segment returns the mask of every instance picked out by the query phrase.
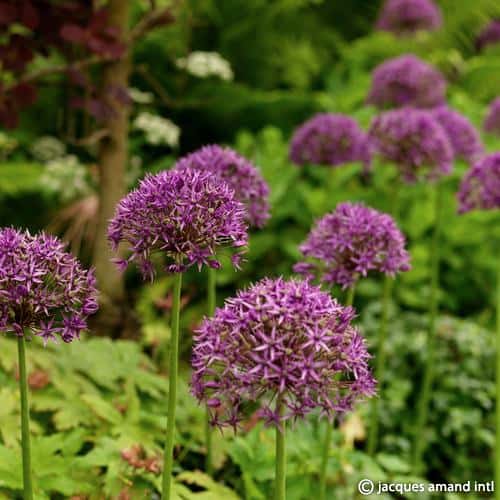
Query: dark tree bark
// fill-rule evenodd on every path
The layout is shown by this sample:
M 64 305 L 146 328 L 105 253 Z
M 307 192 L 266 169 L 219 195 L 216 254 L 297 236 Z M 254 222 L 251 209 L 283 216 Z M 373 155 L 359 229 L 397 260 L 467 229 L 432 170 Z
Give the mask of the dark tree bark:
M 129 110 L 128 106 L 112 98 L 113 93 L 109 89 L 127 89 L 130 73 L 130 55 L 128 47 L 120 59 L 106 63 L 103 69 L 102 90 L 102 100 L 112 105 L 113 112 L 105 121 L 104 126 L 108 133 L 100 142 L 98 158 L 99 176 L 99 206 L 96 237 L 94 252 L 94 264 L 99 287 L 101 292 L 101 304 L 100 323 L 110 327 L 116 326 L 120 321 L 125 295 L 123 275 L 117 269 L 111 261 L 114 255 L 109 246 L 107 239 L 107 229 L 109 221 L 114 215 L 115 207 L 126 191 L 125 176 L 128 154 L 128 144 Z M 129 35 L 129 1 L 119 0 L 110 0 L 108 5 L 109 13 L 109 25 L 119 29 L 124 43 L 127 43 Z

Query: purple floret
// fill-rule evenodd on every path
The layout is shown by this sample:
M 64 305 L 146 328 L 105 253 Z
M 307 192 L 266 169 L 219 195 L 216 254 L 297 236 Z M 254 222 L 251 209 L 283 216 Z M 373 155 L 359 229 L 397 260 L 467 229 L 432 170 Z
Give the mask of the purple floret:
M 380 108 L 410 106 L 418 108 L 431 108 L 443 104 L 445 100 L 446 82 L 443 76 L 438 70 L 411 54 L 407 54 L 386 61 L 376 67 L 373 73 L 371 89 L 367 101 Z
M 378 153 L 383 159 L 393 162 L 399 168 L 404 181 L 411 183 L 420 180 L 428 180 L 432 181 L 450 173 L 452 169 L 453 150 L 448 137 L 444 129 L 433 116 L 431 112 L 409 108 L 404 108 L 383 113 L 374 118 L 370 130 L 370 136 Z
M 485 120 L 484 127 L 485 131 L 499 135 L 500 135 L 500 96 L 491 103 Z
M 367 170 L 371 164 L 371 150 L 367 135 L 352 117 L 339 114 L 321 113 L 316 115 L 297 128 L 292 137 L 289 154 L 291 161 L 298 165 L 311 164 L 335 166 L 353 162 L 362 162 Z
M 22 232 L 11 228 L 0 229 L 0 331 L 13 332 L 20 336 L 27 334 L 27 330 L 42 338 L 45 344 L 59 335 L 64 342 L 70 342 L 79 336 L 87 327 L 86 321 L 88 316 L 95 313 L 98 309 L 96 281 L 92 270 L 85 270 L 74 256 L 65 251 L 65 246 L 56 237 L 42 233 L 33 236 L 27 231 Z
M 496 44 L 500 42 L 500 19 L 495 19 L 490 22 L 481 32 L 477 38 L 476 42 L 476 46 L 478 50 L 483 50 L 486 46 Z
M 175 169 L 189 168 L 213 173 L 229 185 L 233 189 L 238 200 L 244 204 L 247 210 L 247 222 L 252 226 L 262 228 L 270 217 L 269 196 L 269 187 L 258 169 L 248 160 L 231 149 L 215 145 L 208 145 L 180 159 L 176 165 Z
M 410 270 L 409 256 L 405 248 L 405 239 L 391 216 L 360 204 L 343 203 L 338 205 L 335 211 L 324 216 L 317 222 L 300 248 L 305 260 L 294 265 L 294 271 L 307 277 L 329 285 L 340 284 L 344 289 L 354 285 L 361 276 L 365 276 L 371 271 L 381 272 L 392 276 L 399 272 Z
M 138 188 L 127 195 L 119 204 L 108 229 L 108 236 L 115 250 L 122 241 L 128 243 L 131 256 L 125 261 L 116 262 L 124 269 L 130 261 L 136 261 L 144 277 L 154 279 L 154 267 L 151 259 L 154 253 L 162 254 L 166 261 L 165 270 L 170 273 L 181 272 L 192 265 L 207 265 L 216 268 L 221 266 L 215 255 L 219 247 L 233 247 L 240 250 L 233 260 L 235 267 L 242 252 L 241 248 L 246 246 L 248 237 L 245 220 L 246 211 L 242 203 L 237 200 L 233 190 L 226 184 L 209 172 L 203 172 L 187 169 L 166 171 L 154 175 L 149 175 L 142 180 Z
M 211 414 L 213 425 L 237 427 L 243 418 L 242 405 L 248 401 L 258 403 L 260 417 L 270 425 L 279 426 L 283 420 L 303 417 L 316 408 L 331 419 L 336 413 L 348 411 L 357 399 L 375 394 L 375 383 L 368 365 L 369 356 L 364 340 L 356 329 L 351 326 L 354 309 L 342 306 L 319 288 L 306 281 L 266 278 L 226 301 L 223 308 L 218 308 L 212 318 L 206 318 L 195 334 L 192 359 L 192 392 L 198 400 L 206 403 Z M 275 403 L 279 397 L 283 401 L 284 411 L 281 416 L 276 412 Z
M 431 31 L 440 28 L 442 24 L 442 18 L 441 11 L 432 0 L 387 0 L 382 9 L 377 22 L 377 28 L 381 30 L 392 32 L 398 34 L 402 34 L 413 33 L 419 31 Z
M 455 158 L 459 158 L 469 162 L 479 158 L 484 152 L 484 148 L 479 134 L 477 130 L 467 118 L 456 111 L 451 109 L 446 106 L 441 106 L 432 110 L 433 115 L 444 129 L 447 134 L 453 150 Z
M 458 194 L 459 208 L 459 212 L 463 213 L 475 210 L 487 210 L 500 209 L 500 153 L 493 153 L 482 158 L 475 163 L 466 173 L 462 181 Z

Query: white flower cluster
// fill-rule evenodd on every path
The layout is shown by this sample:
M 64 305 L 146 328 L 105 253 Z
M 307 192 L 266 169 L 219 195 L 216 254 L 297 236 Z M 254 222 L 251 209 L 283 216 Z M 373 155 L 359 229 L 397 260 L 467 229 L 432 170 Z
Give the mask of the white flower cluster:
M 88 178 L 87 171 L 84 165 L 80 163 L 79 159 L 73 155 L 67 155 L 50 161 L 46 163 L 44 171 L 40 179 L 42 187 L 49 193 L 58 195 L 63 202 L 67 202 L 90 192 L 91 188 Z
M 180 128 L 171 121 L 148 112 L 142 112 L 138 114 L 133 123 L 133 127 L 144 132 L 147 143 L 154 145 L 165 144 L 171 147 L 175 147 L 179 144 Z
M 205 78 L 214 76 L 227 81 L 233 80 L 234 75 L 229 62 L 216 52 L 192 51 L 187 57 L 178 59 L 175 64 L 180 68 L 184 69 L 189 73 L 200 78 Z
M 154 95 L 152 93 L 148 92 L 141 91 L 140 89 L 133 87 L 132 87 L 128 89 L 128 93 L 133 102 L 137 103 L 138 104 L 148 104 L 152 103 L 154 99 Z
M 66 152 L 66 146 L 58 139 L 54 137 L 50 136 L 42 136 L 33 143 L 30 149 L 32 156 L 37 160 L 43 163 L 60 158 L 64 156 Z

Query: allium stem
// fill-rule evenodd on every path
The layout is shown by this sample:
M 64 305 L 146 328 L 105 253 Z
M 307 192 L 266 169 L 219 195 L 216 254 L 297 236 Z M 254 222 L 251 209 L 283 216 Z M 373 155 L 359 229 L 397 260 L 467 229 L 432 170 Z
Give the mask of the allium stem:
M 286 496 L 286 421 L 282 421 L 280 425 L 276 426 L 276 471 L 275 494 L 275 500 L 285 500 Z M 276 411 L 278 415 L 283 415 L 283 404 L 281 396 L 279 396 L 276 405 Z
M 496 500 L 500 500 L 500 260 L 497 260 L 497 298 L 496 311 L 497 333 L 496 344 L 497 352 L 496 375 L 496 446 L 495 469 L 495 485 L 499 485 L 495 489 L 495 496 Z
M 207 284 L 207 316 L 210 317 L 214 315 L 216 304 L 216 270 L 208 265 L 207 270 L 208 275 Z M 205 424 L 206 463 L 205 464 L 207 474 L 212 475 L 213 470 L 212 457 L 212 430 L 210 424 L 210 417 L 207 406 Z
M 443 190 L 438 182 L 435 191 L 435 215 L 434 230 L 432 239 L 430 252 L 431 266 L 431 276 L 429 306 L 429 327 L 427 341 L 426 363 L 424 369 L 421 393 L 417 408 L 417 418 L 415 428 L 413 454 L 413 470 L 416 475 L 420 472 L 422 454 L 424 450 L 425 441 L 425 426 L 426 426 L 432 386 L 434 377 L 436 322 L 439 304 L 438 299 L 439 277 L 440 247 L 441 221 L 441 214 Z
M 171 496 L 171 488 L 173 465 L 173 456 L 175 425 L 175 416 L 177 393 L 178 365 L 179 341 L 179 331 L 180 301 L 182 281 L 182 273 L 176 273 L 174 276 L 174 282 L 171 324 L 170 366 L 169 367 L 169 385 L 168 406 L 166 438 L 164 453 L 164 461 L 162 497 L 163 500 L 170 500 Z
M 372 399 L 371 418 L 371 424 L 369 433 L 367 450 L 370 455 L 374 454 L 377 448 L 379 421 L 379 402 L 382 396 L 382 392 L 387 352 L 385 347 L 388 330 L 388 316 L 394 279 L 386 274 L 384 281 L 384 287 L 382 303 L 381 320 L 378 337 L 378 343 L 377 358 L 375 376 L 379 387 L 378 396 Z
M 326 500 L 326 481 L 327 469 L 328 461 L 330 453 L 330 449 L 332 438 L 333 428 L 333 424 L 328 421 L 327 420 L 326 425 L 325 435 L 324 437 L 322 455 L 322 459 L 320 467 L 319 490 L 319 500 Z M 346 298 L 346 306 L 352 306 L 354 299 L 355 287 L 354 285 L 347 289 Z
M 23 480 L 24 496 L 24 500 L 33 500 L 33 495 L 31 469 L 31 451 L 30 438 L 29 419 L 30 421 L 29 412 L 27 379 L 25 353 L 25 338 L 21 334 L 18 338 L 18 352 L 19 374 L 19 382 L 21 401 L 21 417 L 22 439 Z

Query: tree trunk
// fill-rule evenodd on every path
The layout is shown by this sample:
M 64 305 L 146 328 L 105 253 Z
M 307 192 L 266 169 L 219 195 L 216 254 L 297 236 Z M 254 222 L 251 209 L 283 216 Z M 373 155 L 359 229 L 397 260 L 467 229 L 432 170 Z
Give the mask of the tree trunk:
M 104 125 L 108 132 L 107 136 L 101 140 L 98 156 L 99 180 L 99 205 L 94 254 L 94 264 L 101 295 L 101 308 L 99 324 L 109 327 L 108 331 L 120 323 L 125 294 L 123 277 L 111 261 L 114 256 L 110 248 L 107 238 L 107 229 L 109 221 L 114 215 L 115 207 L 126 191 L 125 176 L 128 153 L 128 144 L 129 110 L 127 106 L 113 99 L 111 89 L 127 89 L 130 72 L 130 55 L 127 49 L 122 57 L 112 62 L 106 64 L 103 70 L 102 91 L 101 97 L 104 102 L 113 106 L 113 113 L 105 120 Z M 129 31 L 129 0 L 110 0 L 108 5 L 109 13 L 109 25 L 119 29 L 123 40 L 127 39 Z

